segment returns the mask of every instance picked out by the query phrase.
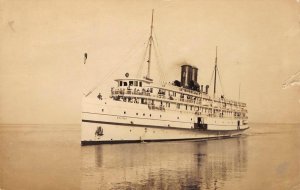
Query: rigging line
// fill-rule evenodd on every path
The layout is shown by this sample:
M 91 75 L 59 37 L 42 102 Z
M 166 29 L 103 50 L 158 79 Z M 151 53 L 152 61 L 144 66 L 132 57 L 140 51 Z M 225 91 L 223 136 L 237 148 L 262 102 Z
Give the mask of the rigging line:
M 218 77 L 219 75 L 219 80 L 221 85 L 221 89 L 224 96 L 225 96 L 225 94 L 222 82 L 220 73 L 218 68 L 217 67 Z
M 99 85 L 103 84 L 107 81 L 110 76 L 120 69 L 120 68 L 118 63 L 115 68 L 114 66 L 114 69 L 110 70 L 112 71 L 110 72 L 106 75 L 105 76 L 101 82 L 99 82 L 90 90 L 89 91 L 85 96 L 87 97 L 88 96 L 99 87 Z M 128 62 L 126 61 L 131 58 L 133 56 L 133 52 L 135 52 L 132 50 L 136 49 L 136 47 L 139 43 L 139 42 L 143 36 L 141 35 L 140 37 L 128 52 L 128 53 L 125 54 L 128 55 L 124 58 L 124 62 Z
M 156 65 L 157 63 L 159 74 L 160 82 L 163 83 L 164 79 L 162 71 L 162 68 L 160 66 L 160 62 L 157 54 L 157 50 L 155 46 L 153 46 L 154 48 L 155 55 L 157 58 Z
M 157 54 L 158 60 L 159 58 L 160 63 L 159 65 L 161 69 L 164 82 L 166 82 L 165 71 L 165 67 L 163 57 L 161 52 L 159 48 L 158 47 L 158 42 L 157 37 L 155 31 L 154 32 L 154 38 L 155 36 L 154 40 L 156 43 L 156 45 L 155 49 L 156 47 Z M 155 44 L 154 42 L 154 47 L 155 45 Z
M 155 45 L 152 47 L 154 47 L 156 58 L 157 56 L 157 61 L 159 61 L 160 63 L 161 59 L 160 61 L 160 56 L 158 50 L 158 48 L 155 44 L 156 43 L 152 43 Z M 162 65 L 158 64 L 159 67 Z M 154 41 L 154 40 L 153 39 L 153 41 Z
M 154 42 L 154 46 L 153 46 L 155 51 L 154 51 L 157 58 L 157 64 L 159 68 L 159 71 L 160 77 L 162 81 L 160 82 L 164 82 L 165 80 L 164 73 L 165 73 L 163 68 L 162 67 L 160 58 L 158 54 L 158 49 L 156 45 L 155 44 Z
M 142 55 L 142 60 L 141 61 L 136 75 L 138 79 L 138 76 L 139 78 L 141 74 L 142 76 L 142 71 L 144 67 L 145 62 L 147 54 L 148 51 L 147 51 L 149 47 L 149 42 L 148 40 L 147 45 L 145 49 L 143 57 Z
M 210 81 L 209 85 L 210 87 L 213 79 L 213 78 L 215 70 L 214 68 L 213 70 Z
M 156 39 L 158 39 L 156 35 L 156 33 L 153 29 L 154 36 L 156 40 L 155 41 L 157 45 L 158 48 L 158 40 Z
M 156 36 L 154 32 L 155 37 L 155 41 L 157 45 L 157 47 L 158 55 L 161 60 L 162 65 L 164 70 L 162 71 L 165 71 L 164 65 L 165 67 L 163 57 L 161 52 L 159 48 L 158 47 L 158 41 Z
M 140 37 L 130 50 L 129 50 L 127 55 L 123 60 L 122 62 L 126 62 L 130 59 L 131 59 L 135 52 L 134 50 L 135 50 L 140 41 L 143 36 L 141 35 Z M 117 65 L 113 68 L 115 69 L 110 70 L 112 71 L 110 72 L 106 75 L 105 76 L 102 82 L 106 82 L 109 77 L 111 76 L 121 68 L 120 65 L 121 64 L 115 64 Z M 128 65 L 129 66 L 133 65 L 134 63 L 135 65 L 134 61 L 133 63 Z

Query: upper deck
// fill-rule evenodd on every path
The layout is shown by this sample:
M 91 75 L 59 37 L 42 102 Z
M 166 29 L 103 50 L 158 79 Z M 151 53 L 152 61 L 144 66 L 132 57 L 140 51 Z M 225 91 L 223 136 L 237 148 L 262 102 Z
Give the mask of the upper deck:
M 117 101 L 123 101 L 131 103 L 135 103 L 144 104 L 148 105 L 149 109 L 156 109 L 164 111 L 167 109 L 173 110 L 193 112 L 197 114 L 205 114 L 212 117 L 224 117 L 247 118 L 246 113 L 247 113 L 246 104 L 241 102 L 230 100 L 223 97 L 213 98 L 209 95 L 207 91 L 197 91 L 176 86 L 169 83 L 165 84 L 161 86 L 153 85 L 152 81 L 147 80 L 143 79 L 131 78 L 132 79 L 125 78 L 127 79 L 118 79 L 114 80 L 118 83 L 117 87 L 111 88 L 111 98 Z

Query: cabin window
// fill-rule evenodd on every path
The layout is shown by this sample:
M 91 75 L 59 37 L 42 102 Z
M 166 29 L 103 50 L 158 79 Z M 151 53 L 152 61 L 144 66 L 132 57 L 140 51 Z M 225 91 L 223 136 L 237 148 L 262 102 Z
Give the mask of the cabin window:
M 190 106 L 190 110 L 192 110 L 192 108 L 194 107 Z
M 177 108 L 180 109 L 180 104 L 177 104 Z
M 124 81 L 123 86 L 127 86 L 127 82 L 125 82 Z
M 188 107 L 186 104 L 186 109 L 187 111 Z
M 141 104 L 145 104 L 145 99 L 143 98 L 141 98 Z
M 140 80 L 139 85 L 141 88 L 142 86 L 142 82 Z
M 150 92 L 153 93 L 153 88 L 150 88 Z
M 129 81 L 129 86 L 133 86 L 133 81 Z
M 168 107 L 170 107 L 170 103 L 167 102 L 166 105 Z
M 123 84 L 123 82 L 121 80 L 119 83 L 119 86 L 122 86 Z
M 134 86 L 138 86 L 138 81 L 134 81 Z

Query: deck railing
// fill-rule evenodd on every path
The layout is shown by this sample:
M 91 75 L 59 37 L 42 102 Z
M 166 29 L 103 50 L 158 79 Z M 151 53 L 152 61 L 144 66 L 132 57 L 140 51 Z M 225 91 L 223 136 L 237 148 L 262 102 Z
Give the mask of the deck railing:
M 156 94 L 156 95 L 148 91 L 130 90 L 126 89 L 128 90 L 122 89 L 124 90 L 111 90 L 111 94 L 114 95 L 122 95 L 120 96 L 129 95 L 135 95 L 151 97 L 162 99 L 173 100 L 187 103 L 198 104 L 206 106 L 210 106 L 213 101 L 211 100 L 207 100 L 203 99 L 202 101 L 198 99 L 191 99 L 179 98 L 169 95 L 171 96 L 169 96 L 164 93 L 160 93 Z M 246 104 L 244 103 L 240 103 L 233 101 L 229 101 L 227 102 L 222 102 L 220 103 L 220 107 L 225 108 L 231 108 L 231 106 L 240 107 L 241 107 L 242 110 L 248 112 L 242 108 L 246 106 Z M 226 103 L 226 107 L 225 105 Z

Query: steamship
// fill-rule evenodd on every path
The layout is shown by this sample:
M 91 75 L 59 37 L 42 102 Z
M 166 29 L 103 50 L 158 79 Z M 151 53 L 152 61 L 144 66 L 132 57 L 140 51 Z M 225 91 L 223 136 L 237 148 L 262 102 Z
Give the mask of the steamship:
M 218 70 L 217 61 L 217 53 L 216 55 L 213 74 L 214 80 L 213 93 L 209 94 L 209 85 L 201 85 L 197 82 L 198 74 L 198 68 L 188 64 L 181 65 L 181 80 L 176 80 L 169 83 L 158 83 L 150 77 L 151 59 L 151 49 L 154 42 L 152 34 L 153 30 L 153 10 L 152 15 L 150 35 L 148 41 L 147 76 L 139 78 L 131 77 L 127 72 L 124 77 L 115 79 L 115 86 L 111 88 L 110 95 L 106 98 L 102 97 L 102 93 L 88 93 L 83 99 L 83 103 L 81 133 L 81 145 L 88 145 L 110 143 L 149 142 L 158 141 L 193 140 L 230 137 L 241 135 L 248 127 L 248 121 L 246 104 L 241 102 L 228 99 L 223 95 L 217 96 L 216 91 L 216 84 Z

